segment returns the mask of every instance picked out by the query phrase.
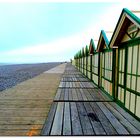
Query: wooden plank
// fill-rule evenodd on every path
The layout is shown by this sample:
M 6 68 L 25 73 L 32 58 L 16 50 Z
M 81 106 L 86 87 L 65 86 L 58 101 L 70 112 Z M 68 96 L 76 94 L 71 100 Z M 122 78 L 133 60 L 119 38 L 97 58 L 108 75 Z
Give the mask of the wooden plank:
M 63 87 L 63 82 L 60 82 L 59 87 Z
M 68 88 L 65 88 L 64 91 L 64 101 L 68 101 L 69 97 Z
M 51 131 L 50 135 L 61 135 L 62 133 L 62 129 L 63 115 L 64 102 L 59 102 L 57 106 L 57 108 L 54 119 Z
M 70 102 L 71 100 L 72 102 L 72 89 L 68 89 L 68 93 L 69 97 L 68 96 Z
M 90 103 L 90 104 L 95 113 L 98 117 L 107 135 L 117 135 L 117 133 L 113 126 L 111 125 L 110 121 L 109 121 L 101 110 L 97 105 L 95 102 L 94 102 Z
M 72 92 L 72 100 L 74 101 L 78 101 L 78 99 L 77 94 L 75 89 L 73 87 Z
M 79 90 L 81 94 L 84 101 L 87 101 L 88 100 L 84 93 L 83 89 L 80 88 Z
M 56 95 L 54 99 L 55 100 L 59 100 L 60 98 L 62 89 L 59 88 L 57 91 Z
M 106 133 L 102 125 L 101 126 L 101 122 L 97 120 L 94 120 L 90 117 L 89 117 L 93 128 L 96 135 L 106 135 Z M 88 115 L 89 114 L 95 114 L 94 110 L 93 110 L 88 102 L 85 102 L 84 105 L 86 109 Z M 98 119 L 98 118 L 97 117 L 97 119 Z
M 91 95 L 94 101 L 101 101 L 102 99 L 103 98 L 99 98 L 96 91 L 94 90 L 96 89 L 88 89 L 88 91 Z
M 65 102 L 64 114 L 64 118 L 63 131 L 63 135 L 71 135 L 72 134 L 71 129 L 71 122 L 70 111 L 70 107 L 69 102 Z
M 72 82 L 67 82 L 67 86 L 65 87 L 70 88 L 70 83 Z
M 41 130 L 38 130 L 32 131 L 30 134 L 29 130 L 22 129 L 24 130 L 20 129 L 21 130 L 14 129 L 16 130 L 0 130 L 0 136 L 39 136 Z
M 60 100 L 63 101 L 64 99 L 64 90 L 66 89 L 62 88 L 61 91 Z
M 65 87 L 66 86 L 66 82 L 63 82 L 62 85 L 62 87 Z
M 0 117 L 0 125 L 10 125 L 8 124 L 13 125 L 20 125 L 18 124 L 23 125 L 27 125 L 27 124 L 29 125 L 34 124 L 38 124 L 36 125 L 40 124 L 44 124 L 45 118 L 43 117 L 34 117 L 36 116 L 32 117 L 16 117 L 6 116 L 8 117 L 3 116 L 5 117 Z
M 73 82 L 71 82 L 71 88 L 73 88 Z
M 71 116 L 72 130 L 72 135 L 83 135 L 81 124 L 78 114 L 77 107 L 76 108 L 76 103 L 75 102 L 71 102 L 70 104 L 71 110 Z
M 86 97 L 87 97 L 88 101 L 93 101 L 94 99 L 93 98 L 88 91 L 88 89 L 83 89 L 84 92 Z
M 0 125 L 0 131 L 3 130 L 22 130 L 20 129 L 25 130 L 31 130 L 29 129 L 34 128 L 34 130 L 41 129 L 42 127 L 42 123 L 41 125 L 37 124 L 31 124 L 33 125 L 27 124 L 20 125 L 18 124 L 11 124 L 13 125 L 9 124 L 7 125 Z
M 88 83 L 88 87 L 91 88 L 95 88 L 96 86 L 91 82 L 86 82 Z
M 72 82 L 73 81 L 69 82 L 69 88 L 72 88 L 72 83 L 71 85 Z
M 140 122 L 133 117 L 133 116 L 128 113 L 118 105 L 117 104 L 113 102 L 109 102 L 110 105 L 125 117 L 123 118 L 126 118 L 127 120 L 128 121 L 133 125 L 140 131 Z
M 81 121 L 81 125 L 82 125 L 84 135 L 93 135 L 94 133 L 91 123 L 87 115 L 87 113 L 83 105 L 83 104 L 84 103 L 78 102 L 76 103 L 79 114 L 79 117 Z
M 82 83 L 79 81 L 79 86 L 80 88 L 84 88 Z
M 78 90 L 80 89 L 75 89 L 77 94 L 78 100 L 79 101 L 83 101 L 83 99 L 80 91 Z
M 53 123 L 53 121 L 55 114 L 57 106 L 57 102 L 54 102 L 52 105 L 47 118 L 43 127 L 42 132 L 41 130 L 41 135 L 50 135 L 51 128 Z
M 28 109 L 21 109 L 23 110 L 19 109 L 20 110 L 14 109 L 4 109 L 0 110 L 0 116 L 3 117 L 8 116 L 15 117 L 19 116 L 17 117 L 24 117 L 22 116 L 27 117 L 32 117 L 36 116 L 41 117 L 45 117 L 46 115 L 46 110 L 44 108 L 39 110 L 38 109 L 34 110 L 32 109 L 34 108 L 30 108 Z
M 103 103 L 99 102 L 97 102 L 97 104 L 104 113 L 105 115 L 109 120 L 113 126 L 116 130 L 118 134 L 123 135 L 129 135 L 129 133 L 126 129 L 115 117 L 106 107 Z
M 66 80 L 64 83 L 66 84 L 62 86 L 64 87 L 62 88 L 68 88 L 68 84 Z
M 79 87 L 81 88 L 85 88 L 82 82 L 79 82 L 80 86 Z
M 88 88 L 88 82 L 81 82 L 83 88 Z
M 130 122 L 126 120 L 128 119 L 126 119 L 116 110 L 109 104 L 105 102 L 103 103 L 107 106 L 105 107 L 109 107 L 108 108 L 115 116 L 121 123 L 122 125 L 123 123 L 123 126 L 127 129 L 130 134 L 138 135 L 139 134 L 140 136 L 140 131 L 139 131 L 130 123 L 128 123 Z
M 112 101 L 112 99 L 107 96 L 101 89 L 95 89 L 95 90 L 97 93 L 98 94 L 106 101 Z

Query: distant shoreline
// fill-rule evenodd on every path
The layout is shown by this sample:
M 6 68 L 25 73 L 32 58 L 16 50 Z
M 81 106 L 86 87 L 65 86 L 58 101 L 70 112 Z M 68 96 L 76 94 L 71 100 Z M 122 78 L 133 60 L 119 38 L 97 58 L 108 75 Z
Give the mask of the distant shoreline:
M 65 63 L 63 62 L 39 62 L 35 63 L 0 63 L 0 66 L 9 65 L 32 65 L 39 64 L 43 64 L 56 63 Z

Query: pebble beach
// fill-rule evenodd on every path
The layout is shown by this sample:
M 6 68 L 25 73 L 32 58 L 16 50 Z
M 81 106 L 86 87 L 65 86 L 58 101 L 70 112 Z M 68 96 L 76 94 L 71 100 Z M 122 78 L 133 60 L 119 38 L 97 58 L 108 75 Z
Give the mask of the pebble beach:
M 32 78 L 42 73 L 43 73 L 43 72 L 55 67 L 60 64 L 59 62 L 53 63 L 46 63 L 30 64 L 22 64 L 6 65 L 0 65 L 0 91 L 2 91 L 8 88 L 12 88 L 10 87 L 17 85 L 19 83 Z

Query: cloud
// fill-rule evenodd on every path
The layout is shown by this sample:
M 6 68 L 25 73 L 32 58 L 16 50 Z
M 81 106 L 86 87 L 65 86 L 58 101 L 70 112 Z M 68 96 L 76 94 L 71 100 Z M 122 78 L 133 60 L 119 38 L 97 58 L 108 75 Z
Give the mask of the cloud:
M 81 29 L 81 32 L 79 32 L 70 36 L 66 36 L 59 39 L 56 39 L 51 42 L 47 42 L 42 44 L 38 44 L 31 46 L 20 46 L 20 48 L 9 51 L 7 51 L 3 52 L 0 56 L 0 60 L 4 60 L 8 59 L 12 62 L 35 62 L 54 61 L 63 61 L 68 60 L 73 57 L 75 53 L 90 43 L 90 39 L 92 38 L 97 40 L 99 37 L 100 32 L 103 28 L 106 31 L 114 31 L 116 25 L 121 12 L 123 8 L 127 8 L 131 10 L 136 10 L 140 9 L 140 4 L 138 4 L 133 0 L 133 5 L 131 1 L 118 3 L 115 4 L 111 7 L 102 13 L 102 15 L 98 19 L 94 19 L 86 29 Z M 111 38 L 111 34 L 107 34 L 108 37 Z M 95 44 L 97 45 L 98 42 L 96 40 Z

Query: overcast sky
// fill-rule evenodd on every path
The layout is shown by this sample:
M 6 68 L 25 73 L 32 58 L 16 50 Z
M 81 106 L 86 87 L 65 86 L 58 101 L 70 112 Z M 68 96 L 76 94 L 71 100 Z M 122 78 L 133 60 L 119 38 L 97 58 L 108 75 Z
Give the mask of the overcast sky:
M 78 50 L 84 47 L 90 43 L 90 39 L 93 38 L 96 44 L 99 37 L 100 32 L 103 28 L 106 31 L 113 31 L 116 25 L 121 12 L 123 8 L 127 8 L 130 10 L 136 10 L 140 9 L 140 3 L 134 0 L 131 2 L 127 2 L 123 0 L 123 2 L 107 2 L 79 3 L 56 3 L 36 2 L 18 3 L 14 2 L 10 3 L 4 3 L 0 2 L 0 63 L 4 62 L 11 63 L 31 63 L 42 62 L 65 61 L 70 60 Z M 112 35 L 108 33 L 107 35 L 109 39 Z

